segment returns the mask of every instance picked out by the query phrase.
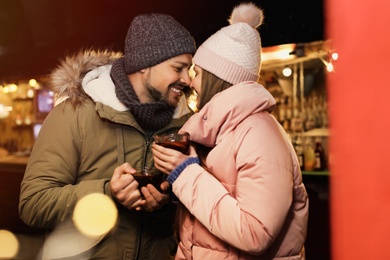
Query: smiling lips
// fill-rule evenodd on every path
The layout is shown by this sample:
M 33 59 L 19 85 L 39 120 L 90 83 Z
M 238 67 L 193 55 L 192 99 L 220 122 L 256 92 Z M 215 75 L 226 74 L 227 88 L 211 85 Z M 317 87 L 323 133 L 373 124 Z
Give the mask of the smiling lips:
M 176 93 L 180 93 L 179 94 L 181 93 L 181 89 L 175 88 L 176 87 L 171 87 L 171 90 Z

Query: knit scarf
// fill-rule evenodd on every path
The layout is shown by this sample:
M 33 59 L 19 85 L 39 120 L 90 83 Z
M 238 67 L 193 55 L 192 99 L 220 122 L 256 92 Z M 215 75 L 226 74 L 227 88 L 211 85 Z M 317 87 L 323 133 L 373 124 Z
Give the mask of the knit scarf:
M 117 98 L 128 108 L 138 123 L 145 132 L 149 135 L 162 128 L 169 124 L 171 122 L 174 110 L 175 109 L 170 107 L 165 103 L 160 101 L 151 103 L 140 103 L 139 99 L 125 72 L 124 58 L 120 58 L 113 63 L 111 71 L 111 77 L 115 85 L 115 90 Z

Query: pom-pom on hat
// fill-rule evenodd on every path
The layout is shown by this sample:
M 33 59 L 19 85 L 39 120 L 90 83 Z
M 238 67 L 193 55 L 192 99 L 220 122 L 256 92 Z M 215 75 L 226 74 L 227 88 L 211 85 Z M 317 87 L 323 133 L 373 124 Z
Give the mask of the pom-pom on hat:
M 194 54 L 196 50 L 195 41 L 188 31 L 171 16 L 164 14 L 143 14 L 134 18 L 128 30 L 125 42 L 125 70 L 127 74 L 135 72 L 145 68 L 151 67 L 171 58 L 184 54 Z
M 229 21 L 231 25 L 222 28 L 206 40 L 198 49 L 193 58 L 194 63 L 203 69 L 234 85 L 240 82 L 247 81 L 257 81 L 259 76 L 261 65 L 261 40 L 257 28 L 263 23 L 263 11 L 252 3 L 242 3 L 234 8 Z

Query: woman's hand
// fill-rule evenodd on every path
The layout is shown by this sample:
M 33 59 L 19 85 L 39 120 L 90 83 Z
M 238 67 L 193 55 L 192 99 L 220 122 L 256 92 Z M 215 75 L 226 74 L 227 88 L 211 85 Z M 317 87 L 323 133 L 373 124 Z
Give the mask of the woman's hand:
M 166 148 L 155 143 L 154 142 L 152 146 L 152 150 L 154 157 L 154 163 L 156 168 L 162 172 L 166 174 L 170 174 L 174 169 L 187 159 L 191 157 L 197 157 L 197 154 L 194 147 L 190 145 L 190 154 L 186 155 L 176 150 L 170 148 Z

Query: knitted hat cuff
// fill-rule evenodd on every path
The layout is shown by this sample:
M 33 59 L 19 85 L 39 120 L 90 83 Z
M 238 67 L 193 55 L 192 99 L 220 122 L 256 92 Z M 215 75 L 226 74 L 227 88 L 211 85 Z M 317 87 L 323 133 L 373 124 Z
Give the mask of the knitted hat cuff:
M 241 82 L 246 81 L 257 81 L 259 76 L 247 70 L 227 59 L 209 50 L 202 45 L 198 49 L 193 59 L 193 63 L 194 63 L 203 69 L 230 83 L 234 85 Z
M 131 51 L 125 53 L 125 69 L 127 74 L 133 73 L 142 69 L 154 66 L 174 57 L 184 54 L 189 54 L 194 55 L 196 48 L 193 38 L 189 36 L 187 37 L 176 38 L 175 40 L 167 41 L 161 41 L 157 44 L 151 45 L 134 46 Z
M 172 17 L 164 14 L 144 14 L 134 18 L 128 30 L 125 42 L 125 70 L 128 75 L 145 68 L 151 67 L 169 59 L 184 54 L 194 54 L 196 51 L 195 41 L 186 28 L 185 28 Z

